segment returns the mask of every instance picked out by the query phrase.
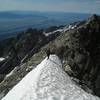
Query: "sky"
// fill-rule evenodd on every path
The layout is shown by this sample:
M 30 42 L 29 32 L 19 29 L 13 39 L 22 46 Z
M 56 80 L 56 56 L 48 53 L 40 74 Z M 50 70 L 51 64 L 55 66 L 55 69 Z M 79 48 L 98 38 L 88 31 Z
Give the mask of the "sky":
M 24 10 L 39 11 L 53 11 L 72 12 L 88 13 L 91 13 L 100 14 L 100 0 L 0 0 L 0 11 L 19 10 L 23 11 Z

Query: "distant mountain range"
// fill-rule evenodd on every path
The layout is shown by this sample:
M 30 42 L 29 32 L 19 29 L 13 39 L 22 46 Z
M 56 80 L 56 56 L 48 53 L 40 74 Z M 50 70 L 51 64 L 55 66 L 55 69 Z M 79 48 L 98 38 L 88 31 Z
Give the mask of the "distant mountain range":
M 91 15 L 89 14 L 75 13 L 59 12 L 45 12 L 29 11 L 6 11 L 4 12 L 0 12 L 0 40 L 13 36 L 17 35 L 15 34 L 17 33 L 31 27 L 34 28 L 46 28 L 51 26 L 55 26 L 68 24 L 76 21 L 80 21 L 85 19 L 89 17 Z

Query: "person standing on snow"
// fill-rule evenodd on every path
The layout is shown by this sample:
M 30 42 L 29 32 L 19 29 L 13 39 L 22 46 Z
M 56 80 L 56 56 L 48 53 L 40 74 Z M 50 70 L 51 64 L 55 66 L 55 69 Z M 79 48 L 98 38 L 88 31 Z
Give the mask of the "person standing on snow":
M 46 52 L 48 58 L 47 58 L 48 60 L 51 53 L 50 49 L 49 48 Z

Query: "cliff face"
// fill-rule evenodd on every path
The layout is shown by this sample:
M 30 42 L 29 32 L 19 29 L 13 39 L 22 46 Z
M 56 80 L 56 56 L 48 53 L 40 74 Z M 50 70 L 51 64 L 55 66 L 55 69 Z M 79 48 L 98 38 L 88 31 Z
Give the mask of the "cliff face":
M 80 27 L 79 28 L 77 33 L 76 31 L 77 35 L 79 32 L 80 37 L 78 38 L 80 46 L 79 46 L 80 48 L 78 49 L 80 53 L 78 54 L 81 54 L 81 58 L 80 60 L 82 61 L 76 62 L 78 59 L 78 55 L 73 59 L 79 68 L 79 70 L 78 75 L 79 79 L 86 81 L 87 81 L 87 85 L 88 85 L 93 89 L 96 94 L 100 96 L 100 85 L 99 87 L 100 81 L 100 66 L 99 68 L 100 64 L 100 17 L 95 15 L 92 16 L 92 17 L 88 19 L 88 20 L 85 24 Z
M 81 32 L 82 30 L 80 32 L 82 34 L 80 40 L 80 42 L 84 49 L 85 54 L 86 52 L 86 57 L 87 59 L 85 64 L 81 69 L 79 75 L 80 73 L 80 78 L 86 80 L 87 80 L 91 83 L 93 87 L 92 87 L 95 93 L 100 96 L 100 84 L 99 86 L 100 82 L 100 17 L 95 15 L 93 16 L 87 21 L 86 25 L 83 25 L 82 29 L 83 29 L 83 32 Z
M 95 94 L 100 96 L 100 17 L 96 15 L 93 15 L 85 22 L 81 24 L 76 28 L 72 30 L 70 30 L 66 32 L 59 38 L 60 40 L 58 40 L 60 43 L 58 47 L 57 48 L 58 51 L 57 52 L 60 57 L 64 60 L 65 58 L 65 63 L 67 60 L 67 62 L 71 67 L 74 73 L 74 76 L 80 79 L 81 83 L 84 82 L 85 82 L 86 85 L 93 90 Z M 64 41 L 62 43 L 59 41 Z M 62 40 L 61 38 L 62 36 Z

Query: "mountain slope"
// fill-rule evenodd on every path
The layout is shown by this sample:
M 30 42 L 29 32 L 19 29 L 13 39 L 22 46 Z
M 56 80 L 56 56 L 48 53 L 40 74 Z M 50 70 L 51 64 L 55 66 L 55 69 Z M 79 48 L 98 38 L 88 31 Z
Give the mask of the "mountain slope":
M 78 84 L 82 84 L 81 85 L 84 90 L 88 90 L 83 86 L 89 87 L 93 92 L 92 93 L 100 97 L 100 60 L 100 33 L 100 17 L 96 15 L 94 15 L 87 20 L 81 22 L 75 27 L 68 30 L 67 30 L 65 26 L 65 30 L 54 40 L 50 39 L 51 41 L 48 43 L 42 46 L 35 54 L 31 53 L 28 55 L 31 55 L 26 61 L 22 62 L 19 66 L 15 66 L 15 69 L 10 73 L 9 77 L 5 77 L 4 82 L 3 80 L 0 84 L 0 98 L 1 98 L 9 92 L 12 88 L 14 86 L 29 72 L 34 68 L 46 57 L 45 52 L 46 49 L 49 48 L 58 55 L 61 59 L 62 60 L 64 69 L 73 77 L 77 78 L 80 80 Z M 71 70 L 70 74 L 66 69 L 66 65 L 70 65 Z M 56 35 L 56 32 L 55 34 L 52 35 Z M 1 77 L 2 79 L 2 74 Z
M 60 100 L 92 100 L 100 100 L 100 99 L 89 94 L 84 91 L 80 88 L 74 84 L 73 83 L 70 78 L 64 71 L 62 68 L 62 66 L 61 62 L 57 56 L 53 55 L 51 55 L 49 60 L 47 60 L 47 58 L 41 62 L 38 66 L 23 78 L 22 81 L 15 86 L 2 100 L 12 100 L 14 97 L 14 100 L 46 100 L 55 100 L 53 99 Z

